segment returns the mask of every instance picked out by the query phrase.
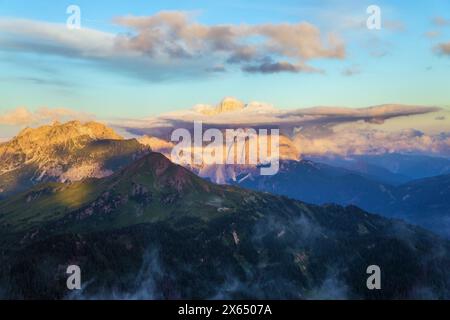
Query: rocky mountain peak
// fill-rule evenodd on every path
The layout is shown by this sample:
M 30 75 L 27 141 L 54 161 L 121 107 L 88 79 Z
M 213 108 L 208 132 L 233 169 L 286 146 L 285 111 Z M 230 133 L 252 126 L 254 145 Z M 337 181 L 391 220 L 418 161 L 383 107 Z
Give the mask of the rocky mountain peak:
M 0 144 L 0 191 L 0 198 L 3 193 L 14 192 L 41 182 L 50 181 L 77 181 L 89 177 L 104 177 L 110 175 L 117 169 L 126 165 L 144 153 L 148 152 L 149 148 L 142 145 L 134 139 L 126 140 L 119 135 L 112 129 L 100 123 L 92 122 L 83 123 L 79 121 L 71 121 L 63 124 L 56 122 L 36 128 L 26 128 L 10 141 Z
M 0 159 L 5 162 L 12 156 L 22 155 L 25 161 L 38 157 L 40 155 L 51 156 L 57 151 L 76 149 L 92 141 L 109 139 L 110 140 L 122 140 L 124 139 L 112 130 L 103 124 L 94 122 L 81 123 L 80 121 L 71 121 L 63 124 L 56 122 L 51 125 L 46 125 L 36 128 L 25 128 L 15 137 L 11 140 L 0 145 Z
M 206 115 L 211 116 L 219 115 L 224 113 L 235 112 L 243 110 L 246 106 L 244 103 L 232 97 L 225 97 L 217 106 L 203 105 L 197 105 L 195 108 L 196 111 Z
M 232 112 L 241 110 L 245 108 L 245 104 L 242 102 L 232 97 L 225 97 L 221 102 L 216 109 L 218 114 L 219 113 Z
M 62 124 L 56 121 L 51 125 L 47 125 L 36 128 L 27 128 L 21 131 L 13 140 L 26 140 L 47 142 L 62 141 L 80 137 L 82 136 L 86 136 L 94 140 L 108 139 L 119 140 L 123 139 L 122 137 L 115 133 L 113 129 L 109 128 L 103 124 L 95 122 L 82 123 L 79 121 L 72 121 Z M 42 138 L 46 138 L 48 140 L 42 140 Z

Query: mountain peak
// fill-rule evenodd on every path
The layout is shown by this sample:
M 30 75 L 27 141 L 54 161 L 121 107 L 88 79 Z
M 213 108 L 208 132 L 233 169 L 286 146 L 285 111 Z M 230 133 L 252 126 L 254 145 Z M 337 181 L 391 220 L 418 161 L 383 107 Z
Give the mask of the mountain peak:
M 172 163 L 167 157 L 160 153 L 155 152 L 151 152 L 130 165 L 117 175 L 120 180 L 136 180 L 147 181 L 147 184 L 154 186 L 156 185 L 160 188 L 169 188 L 178 192 L 189 191 L 208 191 L 210 187 L 208 182 L 202 179 L 187 169 L 179 165 Z
M 245 104 L 235 98 L 231 97 L 225 97 L 217 107 L 216 109 L 218 113 L 232 112 L 241 110 L 245 108 Z
M 244 103 L 237 99 L 232 97 L 226 97 L 215 107 L 208 105 L 197 105 L 195 109 L 197 111 L 203 114 L 210 116 L 221 115 L 219 114 L 234 112 L 243 110 L 246 106 Z
M 27 128 L 21 131 L 13 140 L 24 140 L 28 139 L 34 142 L 41 141 L 45 143 L 68 140 L 84 136 L 86 136 L 93 140 L 109 139 L 118 140 L 124 139 L 120 136 L 112 129 L 103 124 L 95 122 L 87 122 L 85 123 L 75 120 L 70 122 L 62 123 L 56 121 L 50 125 L 46 125 L 36 128 Z M 45 141 L 41 139 L 45 137 Z
M 116 168 L 127 164 L 143 153 L 147 152 L 148 148 L 140 144 L 135 140 L 125 140 L 111 129 L 103 124 L 94 122 L 83 123 L 79 121 L 71 121 L 62 124 L 57 122 L 36 128 L 25 128 L 15 137 L 11 140 L 0 144 L 0 190 L 7 192 L 14 192 L 22 187 L 45 181 L 76 181 L 88 177 L 104 177 L 112 174 Z

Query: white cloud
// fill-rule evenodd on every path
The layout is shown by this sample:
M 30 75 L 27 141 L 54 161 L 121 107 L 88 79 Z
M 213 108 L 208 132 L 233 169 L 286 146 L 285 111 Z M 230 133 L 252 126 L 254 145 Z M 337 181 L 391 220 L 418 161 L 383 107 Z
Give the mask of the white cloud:
M 279 128 L 282 134 L 293 139 L 295 145 L 303 155 L 334 154 L 343 155 L 357 153 L 408 151 L 443 153 L 448 154 L 450 131 L 434 132 L 428 129 L 430 122 L 437 123 L 441 128 L 445 128 L 447 119 L 441 120 L 435 120 L 436 116 L 440 116 L 444 113 L 433 107 L 390 104 L 357 109 L 341 107 L 320 107 L 292 110 L 281 110 L 269 104 L 254 102 L 245 105 L 228 97 L 226 109 L 222 106 L 198 105 L 189 110 L 173 112 L 150 118 L 136 121 L 116 122 L 116 126 L 121 127 L 136 135 L 142 135 L 146 134 L 169 140 L 172 131 L 176 128 L 185 128 L 192 131 L 193 121 L 202 121 L 205 130 L 210 127 L 219 128 Z M 426 121 L 421 122 L 419 117 L 426 117 Z
M 26 126 L 37 125 L 50 122 L 51 121 L 66 121 L 75 119 L 84 120 L 92 119 L 94 117 L 88 114 L 72 110 L 65 108 L 52 108 L 42 107 L 33 112 L 24 107 L 19 107 L 15 109 L 8 111 L 0 115 L 0 125 L 15 126 Z
M 369 154 L 378 154 L 398 152 L 432 153 L 442 155 L 450 156 L 450 132 L 446 134 L 433 135 L 425 134 L 424 132 L 412 129 L 404 129 L 394 132 L 388 132 L 374 128 L 368 129 L 346 127 L 345 130 L 335 130 L 330 134 L 324 137 L 317 138 L 304 136 L 299 133 L 294 140 L 294 144 L 298 149 L 302 155 L 339 155 L 343 156 Z
M 149 128 L 158 126 L 170 128 L 183 123 L 191 123 L 194 121 L 201 121 L 207 124 L 216 125 L 249 126 L 267 125 L 269 124 L 291 128 L 305 124 L 310 124 L 319 125 L 329 123 L 342 123 L 363 120 L 370 123 L 382 123 L 384 120 L 397 117 L 428 113 L 438 111 L 439 108 L 434 107 L 392 104 L 375 106 L 364 108 L 328 107 L 317 107 L 301 109 L 287 110 L 278 109 L 272 105 L 261 102 L 252 102 L 245 104 L 233 98 L 227 98 L 216 106 L 201 104 L 195 106 L 191 109 L 172 112 L 141 120 L 134 121 L 135 127 L 144 128 Z M 234 106 L 223 107 L 224 103 L 229 103 L 237 105 Z M 133 120 L 129 120 L 129 124 L 133 124 Z

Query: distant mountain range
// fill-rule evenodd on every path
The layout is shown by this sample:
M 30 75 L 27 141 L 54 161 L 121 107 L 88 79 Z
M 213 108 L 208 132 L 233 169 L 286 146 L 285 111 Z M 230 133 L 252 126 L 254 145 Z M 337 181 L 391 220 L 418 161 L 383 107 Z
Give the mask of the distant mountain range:
M 0 203 L 0 285 L 2 297 L 59 299 L 64 298 L 94 299 L 99 298 L 205 298 L 330 298 L 334 299 L 355 298 L 450 298 L 450 282 L 448 275 L 450 264 L 450 243 L 422 229 L 367 213 L 355 207 L 341 207 L 337 205 L 316 206 L 278 196 L 209 183 L 157 153 L 152 153 L 139 159 L 113 175 L 100 179 L 93 178 L 68 184 L 52 182 L 39 185 Z M 80 265 L 83 273 L 83 291 L 70 294 L 65 287 L 66 267 L 72 264 Z M 369 291 L 366 286 L 366 268 L 374 263 L 382 269 L 382 290 Z
M 387 153 L 376 155 L 354 155 L 346 157 L 335 156 L 323 157 L 309 157 L 312 161 L 328 164 L 333 166 L 346 168 L 360 173 L 373 179 L 385 182 L 391 184 L 400 184 L 419 179 L 441 175 L 450 174 L 450 159 L 432 156 L 428 156 L 415 154 L 407 154 Z
M 316 157 L 312 160 L 300 160 L 300 152 L 289 137 L 280 136 L 280 155 L 281 159 L 280 172 L 274 176 L 259 176 L 259 170 L 256 166 L 240 165 L 211 165 L 193 166 L 188 168 L 201 177 L 216 183 L 237 185 L 246 188 L 273 193 L 316 204 L 334 203 L 344 205 L 355 205 L 369 211 L 391 217 L 401 218 L 413 223 L 419 224 L 448 237 L 450 233 L 450 206 L 447 200 L 449 191 L 447 182 L 450 169 L 450 160 L 445 158 L 429 157 L 421 155 L 388 154 L 378 155 L 359 155 L 344 157 Z M 35 185 L 45 182 L 75 182 L 91 177 L 101 178 L 111 175 L 153 149 L 169 157 L 173 144 L 160 138 L 144 136 L 138 139 L 126 140 L 104 125 L 93 122 L 83 124 L 77 121 L 73 121 L 63 124 L 58 123 L 34 129 L 26 128 L 10 141 L 0 144 L 0 199 L 26 190 Z M 226 110 L 237 104 L 231 101 L 220 108 Z M 413 181 L 417 178 L 437 176 L 431 179 Z
M 307 202 L 316 204 L 335 203 L 343 205 L 356 205 L 370 212 L 378 213 L 390 217 L 401 218 L 413 223 L 419 224 L 448 237 L 450 236 L 450 174 L 417 180 L 397 186 L 392 185 L 382 182 L 370 175 L 365 174 L 350 170 L 304 160 L 305 161 L 282 161 L 279 174 L 272 176 L 261 176 L 255 171 L 242 172 L 235 181 L 230 181 L 230 183 L 254 190 L 263 191 L 286 196 Z

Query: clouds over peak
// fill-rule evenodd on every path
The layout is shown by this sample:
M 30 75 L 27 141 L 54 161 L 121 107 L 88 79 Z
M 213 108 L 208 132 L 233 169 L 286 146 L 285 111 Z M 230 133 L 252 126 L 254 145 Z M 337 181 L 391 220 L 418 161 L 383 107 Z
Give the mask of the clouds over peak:
M 126 136 L 132 135 L 137 136 L 148 135 L 169 141 L 173 130 L 180 128 L 192 130 L 194 121 L 202 121 L 204 130 L 210 128 L 227 129 L 231 128 L 280 129 L 281 134 L 292 139 L 295 146 L 302 155 L 318 155 L 333 154 L 344 155 L 391 152 L 409 152 L 432 153 L 450 156 L 449 110 L 422 106 L 414 106 L 390 104 L 357 109 L 342 107 L 320 107 L 292 110 L 282 110 L 270 104 L 259 102 L 244 103 L 230 96 L 217 105 L 197 105 L 191 109 L 168 113 L 145 119 L 109 120 L 110 124 Z M 80 120 L 85 121 L 94 119 L 91 115 L 64 108 L 40 108 L 34 111 L 22 107 L 0 114 L 0 125 L 11 127 L 34 126 L 56 121 Z M 441 129 L 435 132 L 426 129 L 431 121 L 438 122 Z
M 259 73 L 296 72 L 320 72 L 308 64 L 315 59 L 344 59 L 346 54 L 345 44 L 337 34 L 322 32 L 318 27 L 306 22 L 291 23 L 235 24 L 224 24 L 208 25 L 195 21 L 194 16 L 188 13 L 179 11 L 163 11 L 150 16 L 139 17 L 135 16 L 116 17 L 112 22 L 126 29 L 124 33 L 116 34 L 90 29 L 70 30 L 64 25 L 29 20 L 0 18 L 0 44 L 3 50 L 53 55 L 86 60 L 113 70 L 146 77 L 150 80 L 165 77 L 175 77 L 183 72 L 200 74 L 221 71 L 236 67 L 244 72 Z M 161 73 L 159 77 L 150 74 Z
M 443 55 L 450 56 L 450 42 L 445 42 L 447 43 L 441 43 L 434 47 L 435 50 L 438 54 Z
M 389 119 L 406 116 L 418 115 L 436 112 L 441 109 L 435 107 L 389 104 L 357 109 L 342 107 L 318 107 L 302 109 L 286 110 L 280 109 L 270 104 L 262 102 L 251 102 L 246 104 L 234 98 L 226 98 L 216 106 L 205 104 L 200 104 L 191 109 L 167 113 L 141 120 L 131 120 L 123 126 L 128 127 L 134 132 L 139 132 L 154 135 L 163 134 L 159 137 L 166 138 L 173 128 L 192 126 L 194 121 L 202 121 L 205 126 L 212 126 L 232 128 L 241 127 L 251 127 L 255 128 L 264 127 L 278 127 L 287 135 L 291 135 L 299 128 L 306 130 L 319 127 L 325 128 L 343 123 L 362 121 L 367 123 L 380 124 Z
M 181 128 L 193 130 L 193 121 L 201 121 L 205 130 L 209 128 L 227 129 L 229 128 L 280 129 L 281 134 L 292 139 L 295 146 L 302 155 L 344 155 L 393 152 L 417 152 L 422 153 L 429 152 L 444 155 L 450 155 L 450 132 L 434 132 L 427 130 L 427 124 L 438 116 L 442 117 L 447 111 L 432 107 L 391 104 L 356 109 L 343 107 L 317 107 L 305 109 L 289 110 L 283 110 L 269 104 L 260 102 L 253 102 L 245 104 L 234 98 L 226 98 L 216 106 L 202 104 L 188 110 L 169 113 L 147 119 L 116 123 L 117 127 L 136 135 L 149 135 L 169 140 L 174 129 Z M 439 121 L 448 121 L 444 115 Z M 445 124 L 441 124 L 441 128 L 445 128 Z
M 89 120 L 94 118 L 93 116 L 82 112 L 80 112 L 65 108 L 52 108 L 42 107 L 33 112 L 24 107 L 20 107 L 6 112 L 0 115 L 0 125 L 15 126 L 24 126 L 39 125 L 47 123 L 53 121 L 66 121 L 75 119 L 84 120 Z

